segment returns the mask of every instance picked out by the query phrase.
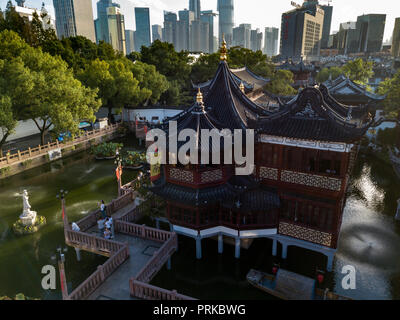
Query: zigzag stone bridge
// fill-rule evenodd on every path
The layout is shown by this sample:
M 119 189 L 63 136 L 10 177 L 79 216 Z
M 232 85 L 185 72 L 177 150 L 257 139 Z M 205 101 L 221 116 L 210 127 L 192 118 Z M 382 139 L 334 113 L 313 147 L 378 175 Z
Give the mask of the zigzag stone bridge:
M 122 187 L 122 196 L 107 205 L 107 214 L 113 217 L 115 233 L 115 240 L 107 240 L 99 236 L 97 226 L 97 221 L 100 217 L 100 210 L 96 210 L 77 222 L 81 232 L 73 231 L 66 215 L 64 219 L 64 231 L 66 244 L 80 250 L 84 250 L 110 258 L 102 265 L 98 266 L 96 271 L 63 299 L 69 300 L 126 300 L 135 299 L 158 300 L 193 300 L 193 298 L 179 294 L 175 290 L 171 291 L 148 284 L 165 264 L 169 270 L 171 266 L 171 257 L 178 247 L 177 234 L 136 224 L 134 223 L 145 215 L 145 205 L 155 205 L 153 197 L 142 203 L 136 197 L 137 193 L 134 191 L 135 183 L 130 183 Z

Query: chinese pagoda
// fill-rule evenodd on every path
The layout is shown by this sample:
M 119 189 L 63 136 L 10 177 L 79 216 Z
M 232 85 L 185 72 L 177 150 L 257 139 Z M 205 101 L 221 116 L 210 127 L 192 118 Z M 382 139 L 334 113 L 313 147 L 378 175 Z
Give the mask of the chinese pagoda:
M 221 60 L 214 78 L 204 86 L 198 88 L 196 103 L 180 114 L 168 120 L 177 121 L 177 133 L 189 128 L 197 132 L 201 129 L 253 129 L 255 133 L 255 168 L 252 174 L 247 176 L 235 175 L 235 165 L 225 165 L 171 164 L 163 165 L 161 177 L 153 184 L 151 191 L 166 200 L 167 206 L 166 216 L 173 230 L 178 234 L 194 238 L 196 242 L 196 257 L 201 260 L 202 252 L 201 242 L 203 238 L 218 237 L 218 252 L 223 253 L 223 237 L 235 238 L 235 257 L 240 258 L 241 240 L 267 237 L 273 241 L 273 256 L 277 255 L 278 241 L 282 247 L 282 258 L 286 259 L 288 246 L 296 246 L 322 253 L 328 258 L 327 270 L 331 271 L 339 237 L 349 178 L 357 156 L 359 142 L 373 122 L 368 112 L 360 112 L 348 117 L 348 108 L 331 97 L 326 86 L 307 87 L 289 102 L 281 104 L 278 111 L 271 112 L 251 100 L 244 84 L 254 83 L 249 77 L 254 75 L 245 70 L 238 72 L 230 70 L 226 61 L 226 45 L 224 41 L 221 51 Z M 196 146 L 215 142 L 205 141 L 197 134 Z M 167 131 L 167 122 L 162 127 Z
M 292 72 L 294 76 L 294 82 L 293 87 L 297 89 L 299 88 L 303 88 L 313 84 L 314 81 L 312 76 L 315 71 L 315 69 L 314 65 L 309 65 L 304 63 L 303 59 L 302 57 L 300 63 L 295 63 L 291 60 L 287 60 L 286 62 L 276 68 L 279 70 L 287 70 Z

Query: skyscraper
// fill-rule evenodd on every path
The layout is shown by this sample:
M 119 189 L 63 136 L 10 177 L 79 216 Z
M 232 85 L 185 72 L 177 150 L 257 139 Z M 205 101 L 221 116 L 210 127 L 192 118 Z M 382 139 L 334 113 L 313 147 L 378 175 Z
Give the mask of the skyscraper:
M 358 39 L 359 43 L 358 52 L 368 52 L 368 53 L 381 51 L 382 46 L 385 27 L 386 19 L 386 14 L 369 14 L 357 17 L 357 25 Z
M 97 3 L 97 20 L 96 18 L 95 23 L 96 37 L 97 43 L 100 41 L 104 41 L 108 43 L 110 43 L 108 24 L 108 16 L 107 9 L 114 6 L 120 8 L 120 5 L 116 3 L 113 3 L 112 0 L 99 0 Z
M 191 39 L 192 23 L 196 20 L 195 16 L 195 12 L 186 9 L 184 10 L 179 11 L 179 20 L 177 34 L 177 43 L 176 47 L 180 50 L 177 51 L 186 50 L 191 50 Z
M 205 22 L 203 22 L 199 20 L 194 20 L 191 25 L 190 40 L 190 51 L 193 52 L 208 52 L 209 50 L 209 24 Z
M 196 20 L 200 20 L 201 12 L 201 7 L 200 0 L 189 0 L 189 11 L 190 11 L 194 12 L 194 15 Z
M 392 47 L 392 55 L 397 58 L 399 58 L 400 56 L 400 18 L 396 18 L 395 23 L 394 32 L 393 30 Z
M 234 17 L 234 0 L 218 0 L 217 9 L 219 13 L 219 37 L 220 41 L 221 41 L 223 33 L 228 47 L 232 45 L 233 39 Z
M 268 57 L 276 56 L 278 53 L 278 46 L 279 30 L 278 28 L 270 27 L 266 27 L 265 30 L 264 52 Z
M 133 30 L 125 30 L 126 48 L 126 54 L 130 54 L 130 53 L 135 51 L 135 47 L 134 43 L 135 33 Z
M 166 42 L 173 44 L 176 48 L 177 40 L 177 14 L 172 12 L 164 11 L 164 22 L 163 37 L 163 41 Z
M 87 38 L 96 43 L 94 22 L 93 21 L 93 17 L 92 0 L 53 0 L 54 10 L 55 8 L 57 34 L 59 38 L 75 36 L 79 35 Z
M 250 49 L 255 52 L 261 50 L 262 48 L 262 39 L 263 35 L 261 31 L 258 29 L 254 30 L 251 30 L 250 37 Z
M 157 40 L 162 40 L 162 26 L 157 24 L 156 25 L 152 25 L 152 40 L 153 42 Z
M 318 57 L 320 54 L 321 44 L 324 20 L 324 10 L 318 5 L 318 1 L 305 1 L 301 7 L 297 7 L 293 10 L 282 14 L 281 39 L 281 50 L 280 50 L 282 57 L 300 59 L 300 57 L 305 56 L 311 59 Z
M 150 17 L 149 8 L 145 8 L 135 7 L 136 34 L 135 41 L 135 47 L 136 51 L 140 51 L 142 46 L 150 46 L 151 44 L 151 36 Z
M 108 40 L 109 39 L 108 43 L 110 43 L 114 49 L 126 54 L 126 45 L 125 30 L 125 26 L 124 15 L 121 14 L 120 8 L 115 6 L 107 7 L 107 28 L 109 32 Z
M 216 15 L 212 10 L 209 10 L 205 11 L 201 11 L 201 21 L 209 24 L 209 53 L 213 53 L 216 51 L 217 47 L 214 47 L 214 18 Z
M 240 24 L 239 26 L 233 29 L 233 38 L 232 45 L 234 46 L 238 46 L 244 48 L 250 49 L 251 47 L 251 42 L 250 44 L 251 36 L 251 24 Z
M 321 44 L 321 48 L 328 48 L 329 37 L 331 32 L 331 28 L 333 12 L 333 6 L 328 5 L 328 6 L 321 5 L 321 7 L 324 11 L 324 20 L 322 37 Z
M 337 50 L 338 48 L 340 54 L 345 54 L 354 53 L 358 52 L 359 44 L 359 37 L 357 29 L 357 23 L 355 22 L 345 22 L 347 23 L 342 23 L 341 22 L 339 31 L 337 35 Z

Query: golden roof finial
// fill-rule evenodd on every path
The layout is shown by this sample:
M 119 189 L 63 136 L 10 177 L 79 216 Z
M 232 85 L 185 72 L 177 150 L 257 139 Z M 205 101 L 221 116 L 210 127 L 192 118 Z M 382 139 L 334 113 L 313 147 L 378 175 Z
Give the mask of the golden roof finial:
M 245 88 L 243 82 L 244 81 L 241 81 L 240 85 L 240 89 L 244 94 L 245 92 Z
M 227 59 L 227 45 L 225 40 L 225 36 L 223 32 L 222 37 L 222 44 L 220 52 L 220 60 L 222 61 L 226 61 Z
M 200 104 L 203 104 L 203 95 L 201 91 L 200 87 L 198 87 L 198 91 L 196 99 L 196 102 Z

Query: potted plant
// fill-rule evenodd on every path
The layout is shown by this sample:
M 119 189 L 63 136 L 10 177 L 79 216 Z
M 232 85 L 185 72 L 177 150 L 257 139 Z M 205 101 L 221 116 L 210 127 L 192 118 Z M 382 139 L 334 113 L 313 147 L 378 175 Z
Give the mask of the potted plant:
M 123 165 L 125 169 L 139 170 L 139 169 L 143 168 L 143 166 L 146 161 L 146 155 L 144 152 L 132 151 L 128 151 L 124 158 L 123 159 Z
M 92 147 L 92 152 L 95 156 L 97 161 L 98 160 L 106 160 L 115 159 L 117 150 L 120 150 L 123 146 L 124 145 L 120 143 L 106 142 L 99 145 Z

